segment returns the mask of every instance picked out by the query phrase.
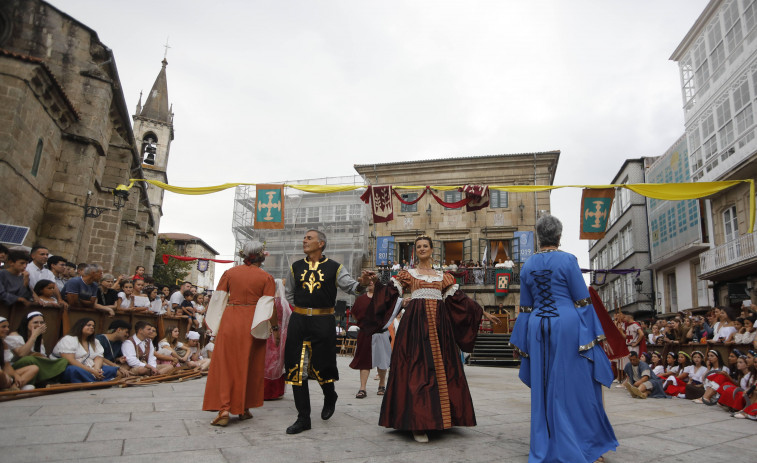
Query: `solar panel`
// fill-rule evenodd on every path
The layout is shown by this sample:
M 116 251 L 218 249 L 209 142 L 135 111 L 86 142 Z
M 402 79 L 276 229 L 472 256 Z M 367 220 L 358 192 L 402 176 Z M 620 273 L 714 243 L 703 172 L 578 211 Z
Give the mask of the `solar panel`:
M 12 225 L 4 224 L 0 224 L 0 243 L 22 245 L 29 231 L 29 227 L 24 227 Z

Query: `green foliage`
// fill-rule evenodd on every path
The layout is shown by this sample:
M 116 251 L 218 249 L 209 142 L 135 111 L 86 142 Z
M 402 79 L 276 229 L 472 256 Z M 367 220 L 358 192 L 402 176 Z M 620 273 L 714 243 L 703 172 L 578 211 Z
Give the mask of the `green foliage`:
M 163 254 L 175 255 L 179 255 L 175 242 L 172 240 L 158 240 L 153 271 L 153 277 L 158 284 L 169 285 L 174 285 L 177 280 L 183 280 L 187 278 L 192 268 L 193 262 L 186 262 L 175 259 L 170 259 L 167 264 L 163 264 L 162 258 Z

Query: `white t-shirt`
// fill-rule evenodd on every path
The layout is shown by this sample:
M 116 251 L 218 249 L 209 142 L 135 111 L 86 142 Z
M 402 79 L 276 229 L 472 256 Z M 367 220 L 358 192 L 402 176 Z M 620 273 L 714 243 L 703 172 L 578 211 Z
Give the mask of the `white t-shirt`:
M 143 296 L 134 296 L 134 307 L 148 307 L 148 309 L 151 305 L 150 301 L 148 296 L 141 295 Z
M 118 296 L 119 300 L 119 308 L 132 308 L 133 306 L 131 301 L 131 297 L 127 297 L 124 292 L 119 292 L 117 296 Z
M 733 338 L 734 343 L 739 344 L 750 344 L 755 340 L 755 335 L 757 335 L 757 330 L 752 332 L 747 332 L 742 334 L 740 333 L 735 334 Z
M 204 358 L 208 358 L 208 352 L 212 353 L 214 349 L 214 343 L 212 342 L 208 342 L 210 343 L 207 343 L 203 349 L 202 348 L 201 354 Z
M 54 348 L 50 358 L 55 359 L 62 358 L 63 353 L 73 354 L 76 360 L 89 367 L 93 367 L 95 358 L 103 356 L 104 350 L 100 344 L 99 340 L 95 339 L 94 344 L 88 344 L 88 349 L 83 348 L 77 337 L 71 335 L 67 335 L 60 339 Z
M 715 342 L 721 340 L 718 338 L 722 338 L 722 342 L 723 341 L 727 340 L 730 335 L 737 332 L 736 328 L 732 326 L 725 326 L 721 328 L 720 328 L 718 332 L 716 334 L 714 338 Z
M 747 389 L 749 386 L 749 381 L 751 377 L 751 372 L 749 372 L 741 379 L 740 383 L 740 387 L 743 389 Z
M 688 373 L 690 380 L 694 380 L 700 383 L 704 383 L 705 375 L 708 369 L 704 366 L 700 366 L 698 370 L 699 371 L 695 371 L 696 366 L 692 365 L 688 365 L 690 366 L 685 367 L 684 372 Z
M 636 341 L 637 333 L 640 329 L 640 326 L 636 323 L 632 323 L 627 326 L 625 330 L 627 338 L 626 342 L 628 346 L 635 347 L 639 346 L 632 346 L 632 342 Z
M 55 276 L 52 271 L 47 268 L 43 267 L 42 269 L 39 269 L 34 262 L 29 262 L 26 269 L 29 274 L 29 289 L 33 292 L 36 284 L 41 280 L 45 279 L 50 281 L 55 282 Z
M 653 368 L 653 373 L 658 376 L 659 376 L 665 372 L 665 370 L 664 366 L 660 365 L 657 366 Z
M 160 315 L 166 313 L 166 311 L 163 307 L 163 302 L 160 298 L 156 298 L 155 300 L 151 302 L 149 306 L 149 310 L 154 313 Z
M 175 291 L 170 297 L 171 308 L 173 308 L 174 303 L 175 304 L 181 307 L 182 302 L 184 301 L 184 297 L 181 291 Z
M 11 351 L 19 348 L 26 344 L 24 340 L 21 335 L 9 335 L 5 338 L 5 342 L 7 346 Z M 40 352 L 38 352 L 44 356 L 47 356 L 45 349 L 44 342 L 40 344 Z M 14 360 L 20 358 L 14 355 Z M 32 346 L 32 352 L 29 353 L 33 353 L 34 346 Z

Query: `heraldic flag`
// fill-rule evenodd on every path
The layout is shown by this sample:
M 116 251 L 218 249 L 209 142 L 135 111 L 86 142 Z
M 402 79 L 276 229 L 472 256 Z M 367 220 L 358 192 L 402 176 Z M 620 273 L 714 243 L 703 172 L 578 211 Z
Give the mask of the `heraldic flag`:
M 284 195 L 283 193 L 284 185 L 258 184 L 256 187 L 256 197 L 255 218 L 254 229 L 284 229 Z
M 611 208 L 615 193 L 613 188 L 605 189 L 584 189 L 582 194 L 581 205 L 581 218 L 580 239 L 598 240 L 604 237 L 609 220 Z
M 509 287 L 513 274 L 512 269 L 504 268 L 497 268 L 495 273 L 496 278 L 495 295 L 506 295 L 509 291 Z

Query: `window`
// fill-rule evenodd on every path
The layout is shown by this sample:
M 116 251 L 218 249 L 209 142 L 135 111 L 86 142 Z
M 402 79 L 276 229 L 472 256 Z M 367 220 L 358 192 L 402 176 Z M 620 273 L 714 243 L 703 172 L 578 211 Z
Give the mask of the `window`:
M 508 204 L 509 200 L 508 196 L 508 192 L 504 191 L 494 190 L 489 190 L 490 198 L 490 208 L 508 208 L 509 206 Z
M 746 80 L 733 89 L 733 99 L 734 107 L 737 111 L 741 110 L 744 106 L 748 104 L 750 100 L 749 93 L 749 84 L 748 80 Z
M 611 261 L 613 266 L 617 265 L 620 261 L 621 257 L 619 250 L 619 242 L 617 237 L 611 240 L 609 246 L 611 257 Z
M 445 191 L 444 194 L 444 201 L 448 203 L 454 203 L 462 200 L 462 192 L 456 191 Z M 452 208 L 444 208 L 447 209 L 454 209 Z
M 734 1 L 725 9 L 723 19 L 726 32 L 725 42 L 727 46 L 727 50 L 729 54 L 738 55 L 741 51 L 740 43 L 743 39 L 743 33 L 739 16 L 738 7 L 737 2 Z
M 703 148 L 705 159 L 708 159 L 714 155 L 717 151 L 717 144 L 716 137 L 714 136 L 704 142 Z
M 727 242 L 735 240 L 738 236 L 738 221 L 736 213 L 736 206 L 732 206 L 723 212 L 723 216 L 725 237 L 725 241 Z
M 724 148 L 729 145 L 734 141 L 734 132 L 733 121 L 728 121 L 726 125 L 719 131 L 719 135 L 721 142 L 721 144 Z
M 709 114 L 709 115 L 705 117 L 702 123 L 702 135 L 705 140 L 714 132 L 715 125 L 714 124 L 714 119 L 713 114 Z
M 695 88 L 694 83 L 694 72 L 692 67 L 691 60 L 687 58 L 686 60 L 681 63 L 681 70 L 683 85 L 683 92 L 684 96 L 685 104 L 693 103 L 694 101 Z
M 752 108 L 750 103 L 742 111 L 737 114 L 735 119 L 736 121 L 737 132 L 739 135 L 743 134 L 746 130 L 752 126 L 754 122 Z
M 698 263 L 694 265 L 695 280 L 695 284 L 697 288 L 697 305 L 701 307 L 709 305 L 708 288 L 708 280 L 700 280 L 699 277 L 701 274 L 701 265 Z
M 632 228 L 630 224 L 623 228 L 620 233 L 622 258 L 625 258 L 633 252 L 633 243 Z
M 747 0 L 744 2 L 749 4 L 744 8 L 744 14 L 745 24 L 747 32 L 750 32 L 757 24 L 757 6 L 754 1 Z
M 406 205 L 401 203 L 401 212 L 417 212 L 417 203 L 410 205 Z M 418 197 L 418 193 L 405 193 L 400 195 L 404 201 L 415 201 Z
M 709 58 L 710 64 L 712 71 L 712 76 L 713 80 L 718 78 L 723 73 L 724 67 L 723 65 L 725 61 L 725 51 L 719 22 L 715 21 L 708 32 L 708 39 L 711 51 Z
M 41 159 L 42 152 L 43 146 L 43 142 L 40 137 L 37 144 L 35 154 L 31 171 L 32 176 L 37 176 Z
M 707 83 L 710 76 L 709 64 L 707 59 L 705 42 L 701 41 L 698 46 L 694 49 L 695 67 L 696 65 L 695 76 L 695 80 L 700 90 L 704 91 L 708 85 Z
M 348 220 L 347 210 L 347 206 L 345 205 L 338 205 L 334 207 L 334 221 L 337 222 L 344 222 Z

